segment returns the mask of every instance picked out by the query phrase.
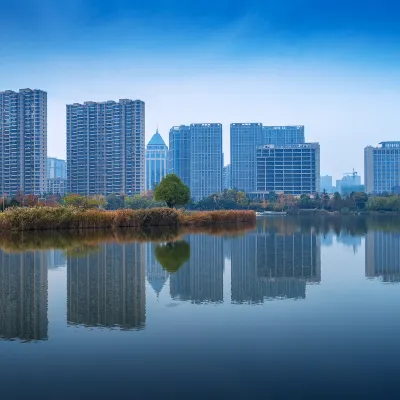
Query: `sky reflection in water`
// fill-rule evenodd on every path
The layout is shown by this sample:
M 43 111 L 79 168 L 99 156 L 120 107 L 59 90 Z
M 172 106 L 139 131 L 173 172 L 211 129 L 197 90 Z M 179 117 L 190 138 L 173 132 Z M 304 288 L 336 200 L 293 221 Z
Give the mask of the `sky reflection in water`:
M 400 319 L 397 310 L 400 300 L 400 226 L 393 218 L 357 218 L 321 220 L 278 217 L 259 220 L 256 227 L 243 232 L 218 232 L 198 233 L 178 232 L 147 235 L 153 242 L 125 232 L 112 236 L 102 233 L 31 235 L 0 239 L 0 381 L 4 398 L 21 398 L 34 394 L 41 398 L 124 395 L 152 398 L 159 395 L 180 397 L 256 398 L 263 397 L 303 398 L 395 396 L 399 350 Z

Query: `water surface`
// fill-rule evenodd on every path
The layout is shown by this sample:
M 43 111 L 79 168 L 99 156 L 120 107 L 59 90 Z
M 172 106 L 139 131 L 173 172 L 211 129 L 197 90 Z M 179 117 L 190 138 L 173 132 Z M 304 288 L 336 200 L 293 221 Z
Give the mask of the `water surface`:
M 128 233 L 95 235 L 66 233 L 24 235 L 0 239 L 0 394 L 4 399 L 109 397 L 152 398 L 163 396 L 174 398 L 395 398 L 400 364 L 400 224 L 393 218 L 304 219 L 284 217 L 258 219 L 256 227 L 241 231 L 196 233 L 174 232 L 139 237 Z

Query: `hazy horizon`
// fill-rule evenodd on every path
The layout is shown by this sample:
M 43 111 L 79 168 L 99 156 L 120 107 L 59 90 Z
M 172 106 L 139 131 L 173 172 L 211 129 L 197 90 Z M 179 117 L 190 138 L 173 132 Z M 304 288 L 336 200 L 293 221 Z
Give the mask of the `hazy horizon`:
M 27 87 L 45 90 L 48 94 L 48 155 L 65 159 L 65 105 L 77 102 L 115 100 L 123 98 L 140 99 L 146 103 L 146 145 L 157 128 L 168 145 L 168 130 L 175 125 L 205 122 L 222 122 L 225 163 L 229 163 L 229 124 L 235 122 L 260 122 L 266 125 L 305 125 L 305 140 L 321 144 L 321 174 L 328 174 L 337 179 L 354 168 L 363 177 L 363 148 L 368 145 L 376 145 L 381 141 L 399 139 L 397 114 L 400 101 L 399 5 L 392 1 L 355 1 L 350 4 L 342 0 L 324 5 L 312 0 L 273 1 L 268 4 L 258 1 L 218 1 L 209 6 L 178 1 L 148 1 L 144 4 L 132 4 L 128 1 L 120 1 L 116 4 L 103 1 L 71 1 L 66 4 L 56 4 L 49 0 L 38 2 L 27 0 L 2 5 L 3 40 L 0 67 L 0 90 L 16 90 Z

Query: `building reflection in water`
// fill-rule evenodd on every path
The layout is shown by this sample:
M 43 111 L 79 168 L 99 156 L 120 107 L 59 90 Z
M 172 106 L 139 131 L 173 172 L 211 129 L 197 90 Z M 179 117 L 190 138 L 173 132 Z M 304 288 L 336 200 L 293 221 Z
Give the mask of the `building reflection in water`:
M 375 278 L 380 277 L 383 282 L 400 282 L 400 234 L 396 233 L 377 231 L 369 231 L 366 236 L 365 247 L 365 275 L 369 278 Z
M 223 302 L 223 287 L 224 257 L 223 238 L 218 236 L 209 236 L 205 234 L 198 234 L 196 235 L 190 235 L 185 238 L 190 244 L 190 257 L 189 261 L 182 265 L 178 271 L 170 276 L 170 293 L 172 298 L 176 300 L 186 301 L 190 301 L 194 303 L 218 303 Z
M 113 244 L 101 244 L 97 251 L 81 256 L 67 255 L 67 319 L 69 323 L 91 326 L 118 327 L 124 329 L 140 329 L 144 327 L 146 318 L 145 303 L 145 248 L 143 244 L 136 243 L 126 244 Z
M 56 268 L 65 267 L 66 265 L 66 256 L 65 251 L 61 250 L 56 250 L 52 249 L 54 250 L 49 250 L 46 252 L 47 256 L 47 264 L 48 268 Z
M 47 267 L 47 261 L 46 252 L 40 251 L 32 251 L 21 253 L 7 253 L 0 251 L 0 337 L 7 339 L 12 339 L 17 338 L 25 341 L 38 340 L 46 340 L 48 333 L 48 323 L 47 308 L 48 304 Z
M 168 279 L 168 273 L 161 265 L 156 259 L 155 254 L 155 250 L 156 244 L 149 242 L 144 245 L 146 249 L 146 272 L 147 280 L 150 285 L 158 297 L 160 293 L 165 285 Z
M 245 237 L 233 239 L 231 246 L 232 250 L 231 273 L 231 298 L 233 303 L 261 303 L 266 299 L 286 298 L 297 299 L 304 299 L 306 295 L 306 283 L 319 283 L 321 279 L 320 237 L 310 231 L 293 232 L 283 233 L 273 228 L 267 230 L 259 226 L 255 232 L 248 233 Z

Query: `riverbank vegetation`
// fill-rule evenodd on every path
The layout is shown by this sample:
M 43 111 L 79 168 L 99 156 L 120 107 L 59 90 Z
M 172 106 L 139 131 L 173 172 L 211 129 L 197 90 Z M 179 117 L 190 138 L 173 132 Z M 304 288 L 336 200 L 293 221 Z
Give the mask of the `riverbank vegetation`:
M 125 209 L 110 211 L 98 209 L 89 209 L 77 207 L 64 207 L 50 207 L 10 208 L 0 214 L 0 232 L 42 230 L 57 230 L 72 229 L 76 230 L 87 229 L 106 229 L 129 228 L 164 227 L 195 226 L 209 226 L 221 224 L 255 223 L 255 212 L 246 210 L 199 212 L 188 212 L 167 208 L 162 208 L 135 210 Z

